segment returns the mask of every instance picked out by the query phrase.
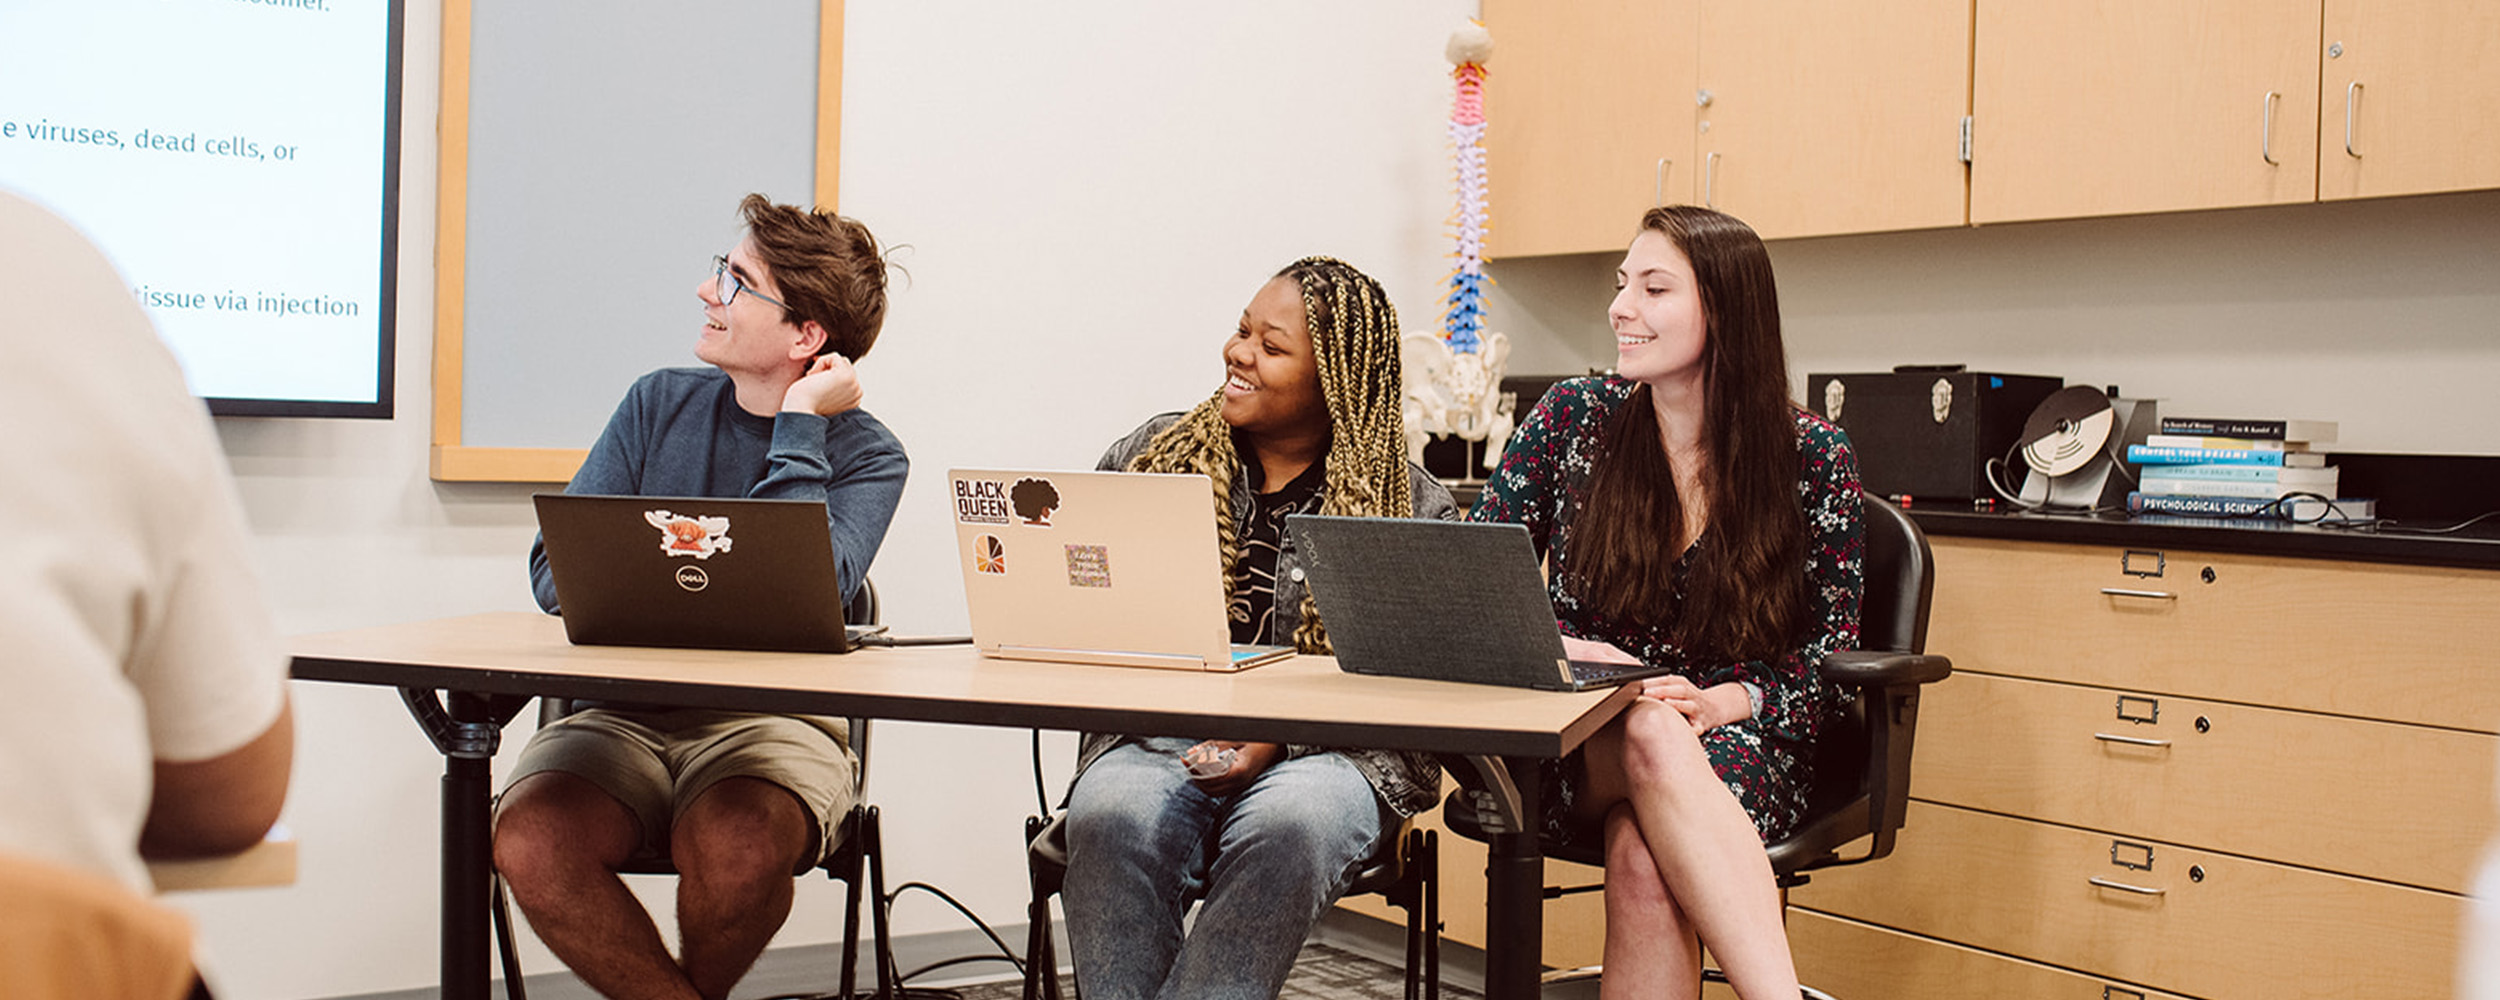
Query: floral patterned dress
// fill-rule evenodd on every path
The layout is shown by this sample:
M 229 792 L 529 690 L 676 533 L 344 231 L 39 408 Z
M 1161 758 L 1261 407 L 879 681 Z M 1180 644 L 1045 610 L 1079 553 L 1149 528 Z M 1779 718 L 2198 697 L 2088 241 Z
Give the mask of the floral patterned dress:
M 1794 410 L 1800 457 L 1797 494 L 1810 536 L 1807 546 L 1808 624 L 1792 650 L 1774 660 L 1734 661 L 1690 655 L 1671 641 L 1672 621 L 1648 628 L 1605 621 L 1565 591 L 1558 574 L 1549 589 L 1565 634 L 1611 643 L 1652 665 L 1671 666 L 1701 688 L 1738 680 L 1761 691 L 1762 709 L 1755 717 L 1703 733 L 1702 742 L 1715 768 L 1769 842 L 1793 828 L 1806 805 L 1811 775 L 1811 748 L 1828 706 L 1817 666 L 1826 653 L 1855 646 L 1863 581 L 1863 533 L 1857 468 L 1845 432 L 1813 415 Z M 1567 379 L 1549 391 L 1520 425 L 1470 518 L 1524 524 L 1550 565 L 1563 565 L 1607 420 L 1630 399 L 1637 383 L 1615 377 Z M 1549 840 L 1567 843 L 1594 833 L 1572 822 L 1574 801 L 1586 784 L 1584 760 L 1576 752 L 1545 771 L 1545 834 Z M 1682 591 L 1695 560 L 1707 557 L 1711 536 L 1707 530 L 1675 563 L 1676 608 L 1685 607 Z

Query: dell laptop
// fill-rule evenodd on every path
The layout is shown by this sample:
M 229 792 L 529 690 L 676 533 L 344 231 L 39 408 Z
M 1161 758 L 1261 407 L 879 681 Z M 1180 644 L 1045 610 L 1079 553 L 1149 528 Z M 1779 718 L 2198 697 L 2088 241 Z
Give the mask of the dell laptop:
M 1286 523 L 1342 670 L 1357 673 L 1570 691 L 1612 686 L 1671 672 L 1669 668 L 1568 659 L 1532 542 L 1524 526 L 1430 520 L 1294 515 Z
M 947 491 L 975 646 L 992 657 L 1217 671 L 1241 670 L 1292 655 L 1289 646 L 1237 646 L 1231 642 L 1225 581 L 1217 539 L 1213 487 L 1205 475 L 959 469 L 950 471 Z
M 850 649 L 825 506 L 821 501 L 542 494 L 533 496 L 550 570 L 570 642 L 584 644 L 839 653 Z

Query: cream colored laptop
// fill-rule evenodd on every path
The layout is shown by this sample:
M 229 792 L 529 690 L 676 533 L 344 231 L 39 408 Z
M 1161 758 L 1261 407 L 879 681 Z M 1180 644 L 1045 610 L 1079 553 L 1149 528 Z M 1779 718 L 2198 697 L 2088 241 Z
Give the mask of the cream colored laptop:
M 948 489 L 974 642 L 983 653 L 995 657 L 1218 671 L 1240 670 L 1292 655 L 1289 646 L 1236 646 L 1231 642 L 1210 482 L 1205 476 L 1063 471 L 951 470 Z

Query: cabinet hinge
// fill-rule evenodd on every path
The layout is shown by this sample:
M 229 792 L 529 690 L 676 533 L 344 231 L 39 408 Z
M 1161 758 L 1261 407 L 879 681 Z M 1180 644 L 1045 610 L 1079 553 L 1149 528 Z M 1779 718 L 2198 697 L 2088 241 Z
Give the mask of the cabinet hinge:
M 1972 116 L 1963 116 L 1960 121 L 1959 132 L 1959 160 L 1967 165 L 1972 162 Z

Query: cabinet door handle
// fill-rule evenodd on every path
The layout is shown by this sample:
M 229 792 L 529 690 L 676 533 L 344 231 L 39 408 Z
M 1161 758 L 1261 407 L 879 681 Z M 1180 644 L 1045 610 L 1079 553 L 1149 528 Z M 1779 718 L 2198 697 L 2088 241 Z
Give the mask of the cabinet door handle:
M 2100 877 L 2091 877 L 2088 881 L 2092 886 L 2118 890 L 2139 895 L 2160 896 L 2165 895 L 2166 890 L 2162 888 L 2143 887 L 2119 882 Z
M 1664 205 L 1663 194 L 1663 179 L 1667 170 L 1673 162 L 1671 158 L 1661 157 L 1655 162 L 1653 178 L 1653 207 Z
M 2271 134 L 2275 116 L 2275 110 L 2280 96 L 2277 92 L 2269 91 L 2264 96 L 2262 116 L 2261 147 L 2261 157 L 2268 165 L 2280 165 L 2271 152 Z
M 2097 740 L 2138 746 L 2155 747 L 2167 747 L 2172 745 L 2172 741 L 2096 732 L 2093 737 Z
M 1705 190 L 1704 207 L 1715 209 L 1715 166 L 1721 154 L 1715 151 L 1708 154 L 1705 160 Z
M 2350 83 L 2347 90 L 2346 124 L 2344 140 L 2344 146 L 2348 155 L 2354 158 L 2361 158 L 2362 154 L 2355 149 L 2355 120 L 2358 100 L 2364 84 L 2357 80 Z
M 2120 597 L 2127 597 L 2162 600 L 2177 600 L 2176 595 L 2168 592 L 2105 587 L 2100 589 L 2100 593 L 2107 596 Z

